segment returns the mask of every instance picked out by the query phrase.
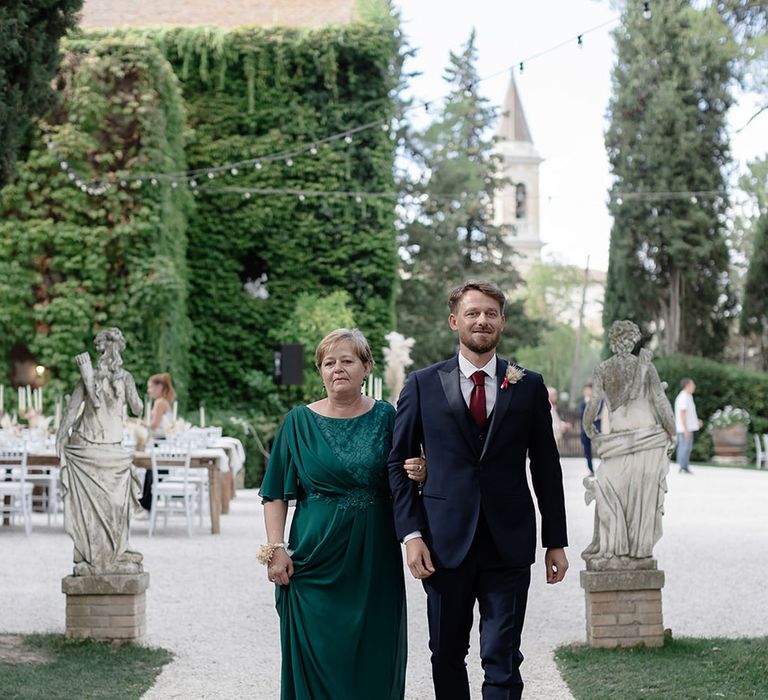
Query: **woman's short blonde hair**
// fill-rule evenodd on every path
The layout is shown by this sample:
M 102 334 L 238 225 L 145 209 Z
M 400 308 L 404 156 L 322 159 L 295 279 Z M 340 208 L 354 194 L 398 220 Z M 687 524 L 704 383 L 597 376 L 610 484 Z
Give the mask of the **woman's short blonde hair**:
M 316 349 L 315 356 L 315 363 L 317 368 L 320 368 L 325 357 L 334 346 L 341 342 L 347 341 L 351 344 L 356 355 L 364 364 L 372 366 L 375 364 L 372 355 L 371 349 L 367 340 L 361 331 L 356 328 L 349 329 L 345 328 L 341 328 L 333 331 L 328 334 L 321 340 Z

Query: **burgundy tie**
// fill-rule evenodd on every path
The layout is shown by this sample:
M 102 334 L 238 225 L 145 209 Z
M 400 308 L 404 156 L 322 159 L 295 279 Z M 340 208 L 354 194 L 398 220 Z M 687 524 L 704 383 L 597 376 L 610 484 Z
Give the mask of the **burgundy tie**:
M 474 384 L 470 397 L 469 408 L 471 414 L 475 422 L 480 429 L 484 428 L 487 420 L 486 413 L 485 379 L 486 375 L 485 371 L 479 370 L 472 374 L 471 378 Z

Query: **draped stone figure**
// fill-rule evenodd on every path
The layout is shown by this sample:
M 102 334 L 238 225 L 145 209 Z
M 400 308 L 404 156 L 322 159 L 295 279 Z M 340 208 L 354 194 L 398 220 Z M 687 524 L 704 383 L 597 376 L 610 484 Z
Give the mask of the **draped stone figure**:
M 64 527 L 74 542 L 74 575 L 81 576 L 100 574 L 132 574 L 142 572 L 142 555 L 129 549 L 129 529 L 131 516 L 137 507 L 141 484 L 132 465 L 132 453 L 122 447 L 123 427 L 123 408 L 127 404 L 135 415 L 141 415 L 143 406 L 131 374 L 122 368 L 121 352 L 125 349 L 125 340 L 119 328 L 109 328 L 97 333 L 94 343 L 98 356 L 95 369 L 88 353 L 82 353 L 75 358 L 81 374 L 65 410 L 57 435 L 56 451 L 62 461 L 61 479 L 64 495 Z
M 654 546 L 662 534 L 662 519 L 670 452 L 674 449 L 676 438 L 674 415 L 655 368 L 651 362 L 651 351 L 642 349 L 637 357 L 631 353 L 642 334 L 632 321 L 614 321 L 609 331 L 609 346 L 614 355 L 600 364 L 594 371 L 592 397 L 584 412 L 583 427 L 602 461 L 596 475 L 585 477 L 586 502 L 595 501 L 595 523 L 592 541 L 582 554 L 589 570 L 633 568 L 656 568 L 652 556 Z M 593 424 L 602 408 L 601 433 L 597 432 Z

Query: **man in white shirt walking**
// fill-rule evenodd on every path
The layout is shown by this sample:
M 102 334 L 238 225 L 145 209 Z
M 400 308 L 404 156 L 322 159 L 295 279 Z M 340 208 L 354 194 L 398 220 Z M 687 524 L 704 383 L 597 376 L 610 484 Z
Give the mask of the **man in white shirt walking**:
M 694 440 L 694 434 L 704 424 L 698 418 L 693 397 L 696 387 L 694 380 L 687 377 L 680 380 L 681 390 L 675 400 L 675 417 L 678 442 L 677 449 L 677 460 L 681 473 L 691 474 L 689 462 Z

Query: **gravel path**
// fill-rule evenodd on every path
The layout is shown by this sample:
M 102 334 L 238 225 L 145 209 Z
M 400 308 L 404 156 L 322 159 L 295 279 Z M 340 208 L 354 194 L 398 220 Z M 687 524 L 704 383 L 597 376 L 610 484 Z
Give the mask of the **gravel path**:
M 188 540 L 180 519 L 149 540 L 146 521 L 136 523 L 132 544 L 144 554 L 151 581 L 147 595 L 148 643 L 172 650 L 176 655 L 144 700 L 254 698 L 258 700 L 278 697 L 279 655 L 277 619 L 273 605 L 273 589 L 253 555 L 264 538 L 259 501 L 254 491 L 241 491 L 222 521 L 222 535 L 214 537 L 201 528 Z M 664 621 L 676 636 L 768 636 L 768 620 L 764 614 L 766 566 L 768 551 L 768 473 L 728 469 L 698 468 L 693 476 L 679 475 L 673 464 L 670 475 L 663 537 L 655 552 L 668 581 L 663 591 Z M 581 481 L 586 472 L 582 460 L 563 460 L 569 517 L 571 571 L 562 585 L 545 586 L 542 562 L 535 563 L 522 649 L 526 657 L 522 670 L 526 685 L 525 698 L 556 700 L 572 698 L 556 670 L 551 651 L 560 644 L 585 640 L 584 599 L 577 574 L 584 565 L 578 554 L 591 539 L 593 510 L 584 506 Z M 47 528 L 45 516 L 36 515 L 33 535 L 27 539 L 20 528 L 0 530 L 0 632 L 64 632 L 64 602 L 59 580 L 71 569 L 71 544 L 60 528 Z M 420 584 L 408 577 L 409 633 L 408 700 L 426 700 L 432 696 L 426 632 L 425 597 Z M 475 629 L 468 662 L 474 697 L 480 698 L 481 673 Z

